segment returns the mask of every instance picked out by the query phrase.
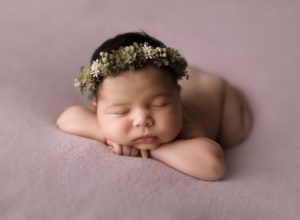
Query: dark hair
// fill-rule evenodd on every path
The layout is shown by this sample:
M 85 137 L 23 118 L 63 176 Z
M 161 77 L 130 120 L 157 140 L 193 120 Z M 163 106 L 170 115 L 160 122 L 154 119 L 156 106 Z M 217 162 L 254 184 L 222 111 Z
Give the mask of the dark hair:
M 142 43 L 146 42 L 153 47 L 167 47 L 166 45 L 157 39 L 149 35 L 145 32 L 143 30 L 140 32 L 129 32 L 116 35 L 116 36 L 105 41 L 95 50 L 91 58 L 90 63 L 92 64 L 94 60 L 100 59 L 100 53 L 101 51 L 106 52 L 108 52 L 112 50 L 116 50 L 120 47 L 123 47 L 131 45 L 135 42 L 138 43 Z M 174 83 L 177 87 L 179 87 L 175 74 L 171 74 L 173 72 L 171 68 L 167 66 L 163 67 L 159 68 L 165 72 L 170 74 Z M 98 93 L 99 85 L 96 91 L 96 101 L 98 98 Z
M 157 47 L 166 47 L 166 45 L 160 41 L 149 35 L 143 31 L 139 32 L 129 32 L 121 34 L 119 34 L 114 37 L 107 40 L 100 45 L 95 51 L 92 56 L 90 63 L 91 63 L 97 59 L 100 59 L 100 53 L 101 51 L 106 52 L 113 50 L 117 50 L 118 48 L 122 46 L 123 47 L 128 46 L 133 44 L 133 42 L 139 43 L 148 42 L 150 46 Z

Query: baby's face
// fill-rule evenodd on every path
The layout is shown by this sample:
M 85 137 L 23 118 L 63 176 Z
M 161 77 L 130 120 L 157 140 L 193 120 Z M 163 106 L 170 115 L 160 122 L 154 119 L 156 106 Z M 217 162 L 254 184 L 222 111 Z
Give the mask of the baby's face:
M 170 142 L 178 135 L 181 130 L 182 124 L 182 112 L 180 95 L 180 91 L 174 84 L 169 75 L 151 66 L 144 69 L 136 71 L 127 71 L 115 77 L 106 78 L 99 89 L 97 111 L 97 118 L 104 136 L 108 139 L 122 145 L 134 146 L 140 149 L 149 150 L 157 148 L 160 144 Z

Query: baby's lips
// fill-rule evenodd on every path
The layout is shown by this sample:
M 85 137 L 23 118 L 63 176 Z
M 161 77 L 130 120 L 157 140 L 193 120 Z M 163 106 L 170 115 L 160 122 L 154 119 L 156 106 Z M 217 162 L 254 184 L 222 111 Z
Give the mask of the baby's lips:
M 148 144 L 152 143 L 157 142 L 158 138 L 159 137 L 153 136 L 146 136 L 144 137 L 140 137 L 133 140 L 133 143 L 136 144 Z

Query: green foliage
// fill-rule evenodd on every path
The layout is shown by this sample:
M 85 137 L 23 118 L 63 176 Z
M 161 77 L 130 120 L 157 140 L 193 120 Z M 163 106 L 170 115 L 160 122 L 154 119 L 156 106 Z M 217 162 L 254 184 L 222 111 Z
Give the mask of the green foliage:
M 79 75 L 74 82 L 74 86 L 80 91 L 81 95 L 86 94 L 88 99 L 90 100 L 94 99 L 96 95 L 96 91 L 97 87 L 101 81 L 110 76 L 117 75 L 120 71 L 133 70 L 131 71 L 137 70 L 143 68 L 147 65 L 152 65 L 158 68 L 165 66 L 169 66 L 173 71 L 177 80 L 183 77 L 189 78 L 186 71 L 187 63 L 184 57 L 180 55 L 178 51 L 172 48 L 166 47 L 168 48 L 155 47 L 149 46 L 147 42 L 138 44 L 139 43 L 134 42 L 132 46 L 121 47 L 117 50 L 112 50 L 110 53 L 106 52 L 100 52 L 100 59 L 93 61 L 92 65 L 87 67 L 83 66 L 79 69 L 81 70 Z

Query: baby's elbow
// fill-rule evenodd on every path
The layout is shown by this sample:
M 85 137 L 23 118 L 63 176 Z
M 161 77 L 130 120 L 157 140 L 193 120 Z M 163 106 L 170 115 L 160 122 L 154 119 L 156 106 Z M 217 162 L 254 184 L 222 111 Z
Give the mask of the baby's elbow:
M 57 120 L 56 121 L 56 125 L 58 129 L 59 127 L 59 129 L 64 131 L 68 125 L 69 124 L 66 119 L 65 115 L 65 111 L 62 115 L 61 114 Z
M 56 125 L 58 129 L 63 130 L 63 124 L 64 126 L 63 119 L 61 116 L 56 120 Z
M 210 169 L 210 175 L 208 179 L 210 181 L 218 181 L 223 179 L 225 175 L 226 171 L 225 163 L 223 159 L 217 159 L 211 164 Z
M 226 171 L 226 167 L 224 155 L 223 150 L 218 146 L 212 148 L 208 148 L 209 150 L 205 153 L 207 153 L 206 160 L 205 165 L 206 163 L 206 172 L 203 172 L 207 175 L 202 176 L 202 180 L 203 179 L 207 181 L 218 181 L 223 179 L 225 175 Z
M 67 132 L 71 132 L 71 133 L 75 131 L 76 119 L 77 115 L 80 113 L 79 111 L 81 107 L 79 106 L 72 106 L 68 108 L 58 117 L 58 118 L 56 121 L 56 126 L 61 130 Z
M 225 163 L 221 161 L 213 161 L 209 164 L 207 164 L 206 170 L 203 174 L 203 169 L 196 178 L 206 181 L 219 181 L 223 179 L 225 175 L 226 171 L 225 167 Z

